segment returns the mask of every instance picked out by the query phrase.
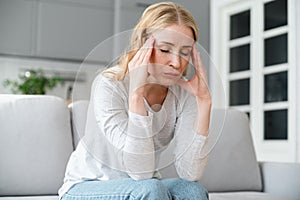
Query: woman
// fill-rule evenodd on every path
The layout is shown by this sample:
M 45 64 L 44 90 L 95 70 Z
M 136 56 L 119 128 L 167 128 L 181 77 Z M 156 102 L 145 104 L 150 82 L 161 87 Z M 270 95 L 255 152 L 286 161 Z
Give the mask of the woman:
M 105 71 L 95 79 L 92 90 L 85 133 L 84 136 L 71 156 L 67 167 L 63 186 L 59 189 L 59 194 L 62 199 L 180 199 L 208 199 L 207 191 L 197 182 L 200 178 L 208 159 L 200 157 L 208 135 L 211 105 L 211 97 L 207 86 L 206 73 L 195 45 L 198 38 L 198 30 L 195 22 L 190 13 L 175 3 L 163 2 L 151 6 L 146 9 L 133 32 L 129 51 L 122 56 L 117 66 Z M 160 170 L 173 163 L 180 178 L 165 178 Z M 186 81 L 181 78 L 186 71 L 190 58 L 195 68 L 195 74 L 192 79 Z M 164 151 L 172 149 L 173 159 L 169 155 L 163 156 Z M 174 148 L 169 148 L 172 142 Z

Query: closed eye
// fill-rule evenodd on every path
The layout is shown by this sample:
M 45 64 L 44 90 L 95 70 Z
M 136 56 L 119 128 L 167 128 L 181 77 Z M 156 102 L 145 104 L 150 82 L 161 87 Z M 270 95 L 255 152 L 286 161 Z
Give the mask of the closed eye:
M 159 50 L 164 53 L 169 53 L 170 51 L 171 50 L 161 49 Z
M 182 55 L 184 56 L 188 56 L 190 54 L 181 52 Z
M 181 53 L 180 51 L 181 55 L 186 56 L 188 56 L 192 53 L 189 51 L 181 51 Z

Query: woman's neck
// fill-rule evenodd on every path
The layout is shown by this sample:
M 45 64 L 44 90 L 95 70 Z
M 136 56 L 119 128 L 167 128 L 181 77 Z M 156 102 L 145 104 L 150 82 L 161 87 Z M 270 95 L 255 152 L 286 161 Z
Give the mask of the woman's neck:
M 156 84 L 149 84 L 145 86 L 144 95 L 144 97 L 147 101 L 149 105 L 150 106 L 157 105 L 162 105 L 166 97 L 168 92 L 168 88 L 164 86 Z

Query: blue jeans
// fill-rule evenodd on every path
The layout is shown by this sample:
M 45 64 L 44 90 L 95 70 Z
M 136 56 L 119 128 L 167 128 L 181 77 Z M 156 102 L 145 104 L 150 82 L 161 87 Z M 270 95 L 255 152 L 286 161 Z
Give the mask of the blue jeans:
M 208 200 L 208 194 L 206 189 L 197 182 L 192 182 L 184 180 L 179 178 L 169 179 L 148 179 L 144 180 L 136 181 L 130 178 L 120 179 L 105 181 L 86 181 L 75 185 L 63 196 L 62 200 L 120 200 L 169 200 L 175 199 L 176 200 Z

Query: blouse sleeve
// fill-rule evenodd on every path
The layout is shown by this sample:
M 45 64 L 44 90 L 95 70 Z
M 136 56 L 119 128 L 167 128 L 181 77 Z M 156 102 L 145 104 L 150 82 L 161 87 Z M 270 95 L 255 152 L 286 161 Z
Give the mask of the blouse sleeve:
M 110 143 L 121 152 L 121 157 L 119 161 L 122 163 L 129 176 L 136 180 L 141 179 L 152 178 L 155 166 L 154 151 L 154 146 L 152 137 L 152 116 L 142 116 L 128 111 L 128 99 L 126 91 L 123 87 L 116 82 L 101 76 L 94 86 L 94 93 L 93 97 L 94 105 L 94 111 L 97 123 L 101 131 Z
M 178 175 L 182 178 L 191 181 L 196 181 L 200 180 L 202 174 L 205 168 L 207 161 L 207 157 L 202 157 L 202 151 L 207 139 L 205 136 L 197 134 L 193 129 L 194 124 L 196 116 L 197 109 L 196 105 L 196 101 L 193 97 L 189 95 L 186 99 L 181 105 L 181 109 L 178 114 L 177 119 L 175 130 L 175 148 L 174 152 L 175 156 L 175 165 Z

